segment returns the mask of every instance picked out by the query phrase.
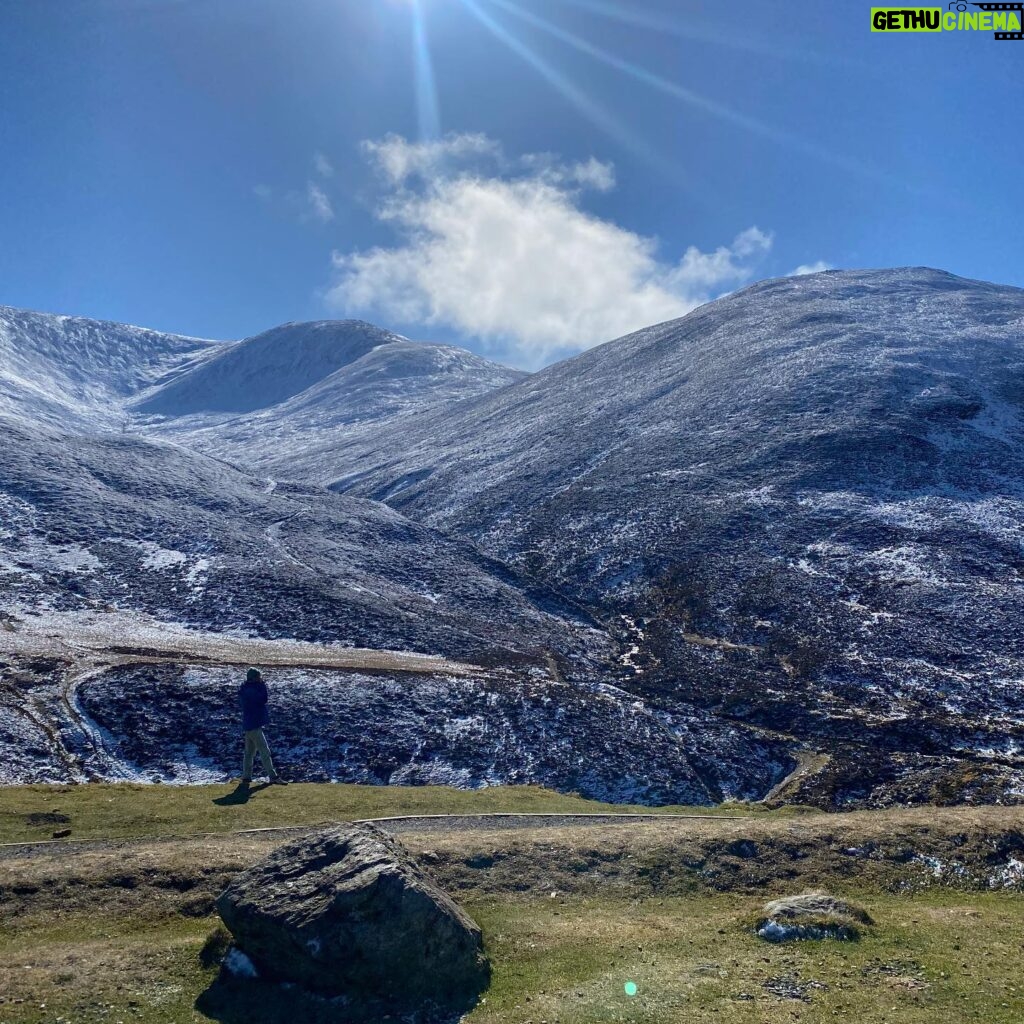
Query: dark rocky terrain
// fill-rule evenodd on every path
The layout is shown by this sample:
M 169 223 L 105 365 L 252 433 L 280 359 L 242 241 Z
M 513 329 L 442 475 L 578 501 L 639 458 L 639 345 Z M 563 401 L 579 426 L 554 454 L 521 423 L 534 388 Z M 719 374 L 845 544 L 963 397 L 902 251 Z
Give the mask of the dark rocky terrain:
M 612 687 L 553 681 L 543 669 L 479 672 L 467 678 L 432 675 L 279 670 L 272 673 L 273 737 L 278 762 L 290 778 L 309 781 L 339 781 L 378 785 L 452 785 L 465 788 L 502 784 L 538 784 L 604 801 L 660 805 L 718 803 L 727 798 L 757 798 L 794 767 L 789 745 L 747 729 L 735 729 L 694 708 L 662 701 L 645 702 Z M 240 749 L 234 702 L 238 671 L 204 667 L 154 666 L 116 669 L 86 680 L 78 690 L 81 709 L 106 737 L 102 760 L 86 749 L 84 762 L 108 775 L 153 777 L 172 782 L 207 781 L 239 773 Z
M 1024 796 L 1021 754 L 1024 537 L 1024 291 L 919 270 L 839 272 L 761 283 L 690 314 L 583 354 L 440 418 L 429 414 L 400 433 L 382 430 L 375 449 L 335 453 L 336 489 L 382 500 L 423 523 L 460 533 L 486 551 L 615 621 L 639 671 L 624 685 L 643 695 L 672 694 L 731 720 L 760 724 L 800 738 L 836 757 L 830 772 L 799 790 L 803 798 L 840 806 L 955 790 L 966 798 L 1016 800 Z

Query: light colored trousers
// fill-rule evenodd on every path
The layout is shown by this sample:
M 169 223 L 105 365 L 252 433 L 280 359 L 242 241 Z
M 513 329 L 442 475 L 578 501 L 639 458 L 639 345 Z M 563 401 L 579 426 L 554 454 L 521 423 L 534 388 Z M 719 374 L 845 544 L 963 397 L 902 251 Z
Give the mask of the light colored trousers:
M 276 774 L 272 760 L 271 753 L 262 728 L 244 732 L 245 742 L 243 764 L 243 780 L 251 781 L 253 776 L 254 756 L 259 753 L 263 767 L 270 778 L 274 778 Z

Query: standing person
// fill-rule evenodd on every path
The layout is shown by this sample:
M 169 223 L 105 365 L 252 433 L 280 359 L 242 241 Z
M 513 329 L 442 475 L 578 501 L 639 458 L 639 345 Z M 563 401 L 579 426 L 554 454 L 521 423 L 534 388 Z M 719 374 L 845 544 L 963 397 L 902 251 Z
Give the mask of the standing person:
M 244 751 L 242 785 L 251 784 L 253 775 L 254 757 L 258 753 L 261 759 L 263 768 L 268 773 L 270 784 L 286 785 L 275 769 L 267 742 L 263 730 L 269 723 L 268 702 L 269 696 L 267 687 L 259 670 L 255 668 L 249 668 L 246 678 L 239 691 L 239 701 L 241 706 L 244 737 Z

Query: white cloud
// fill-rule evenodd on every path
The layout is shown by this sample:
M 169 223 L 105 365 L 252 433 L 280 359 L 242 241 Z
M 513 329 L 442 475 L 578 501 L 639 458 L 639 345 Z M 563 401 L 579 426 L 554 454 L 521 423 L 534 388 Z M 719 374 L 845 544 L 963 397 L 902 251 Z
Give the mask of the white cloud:
M 267 201 L 271 199 L 272 195 L 272 189 L 267 184 L 258 184 L 253 186 L 253 194 L 262 201 Z
M 324 178 L 331 178 L 334 174 L 334 167 L 326 156 L 322 152 L 317 152 L 314 156 L 314 167 L 317 174 Z
M 481 134 L 469 133 L 448 136 L 442 140 L 412 143 L 400 136 L 392 134 L 379 141 L 368 141 L 363 143 L 364 150 L 393 186 L 404 185 L 411 176 L 428 179 L 449 173 L 458 166 L 477 162 L 483 159 L 496 163 L 502 160 L 500 144 Z
M 531 157 L 510 165 L 495 143 L 483 136 L 455 136 L 435 143 L 413 144 L 394 136 L 365 147 L 385 177 L 391 192 L 377 214 L 399 234 L 399 245 L 333 256 L 338 277 L 328 296 L 331 305 L 345 313 L 379 314 L 394 323 L 450 326 L 524 366 L 533 367 L 654 323 L 681 316 L 703 302 L 750 279 L 756 260 L 771 248 L 772 237 L 756 228 L 744 230 L 729 244 L 707 253 L 691 246 L 676 264 L 659 259 L 656 241 L 589 214 L 580 205 L 583 188 L 606 190 L 615 185 L 613 168 L 596 160 L 563 166 L 549 156 Z M 488 173 L 465 168 L 483 158 L 492 166 Z
M 307 185 L 306 197 L 307 211 L 308 215 L 324 223 L 328 223 L 334 219 L 334 211 L 329 198 L 323 190 L 315 183 L 311 181 Z
M 744 258 L 760 253 L 769 251 L 773 243 L 773 236 L 761 231 L 756 227 L 751 227 L 741 233 L 734 241 L 732 248 L 734 255 Z
M 803 276 L 823 272 L 829 270 L 834 269 L 832 265 L 826 262 L 820 260 L 810 264 L 802 264 L 790 272 L 788 276 Z
M 692 246 L 688 248 L 679 264 L 667 272 L 667 280 L 673 283 L 673 290 L 679 293 L 710 295 L 723 286 L 742 282 L 750 276 L 751 270 L 744 262 L 770 251 L 773 243 L 773 236 L 752 227 L 740 233 L 729 246 L 721 246 L 711 253 L 705 253 Z
M 586 161 L 569 164 L 564 163 L 552 154 L 530 154 L 520 159 L 519 167 L 531 176 L 550 184 L 571 187 L 577 186 L 603 192 L 609 191 L 615 187 L 616 181 L 614 166 L 610 163 L 600 161 L 592 157 Z
M 575 180 L 578 184 L 604 192 L 612 190 L 616 184 L 614 168 L 612 164 L 600 161 L 592 157 L 587 162 L 574 164 L 570 171 L 570 180 Z

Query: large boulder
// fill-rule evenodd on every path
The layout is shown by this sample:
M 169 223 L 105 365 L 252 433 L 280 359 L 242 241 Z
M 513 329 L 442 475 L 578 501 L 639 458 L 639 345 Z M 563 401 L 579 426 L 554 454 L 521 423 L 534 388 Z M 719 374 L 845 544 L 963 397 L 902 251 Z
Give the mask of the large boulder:
M 310 993 L 329 998 L 340 997 L 351 1013 L 428 1015 L 434 1011 L 463 1012 L 473 1006 L 489 980 L 489 966 L 483 954 L 480 928 L 443 892 L 429 880 L 398 842 L 374 826 L 347 825 L 293 841 L 234 879 L 216 903 L 220 916 L 261 980 L 293 983 Z

